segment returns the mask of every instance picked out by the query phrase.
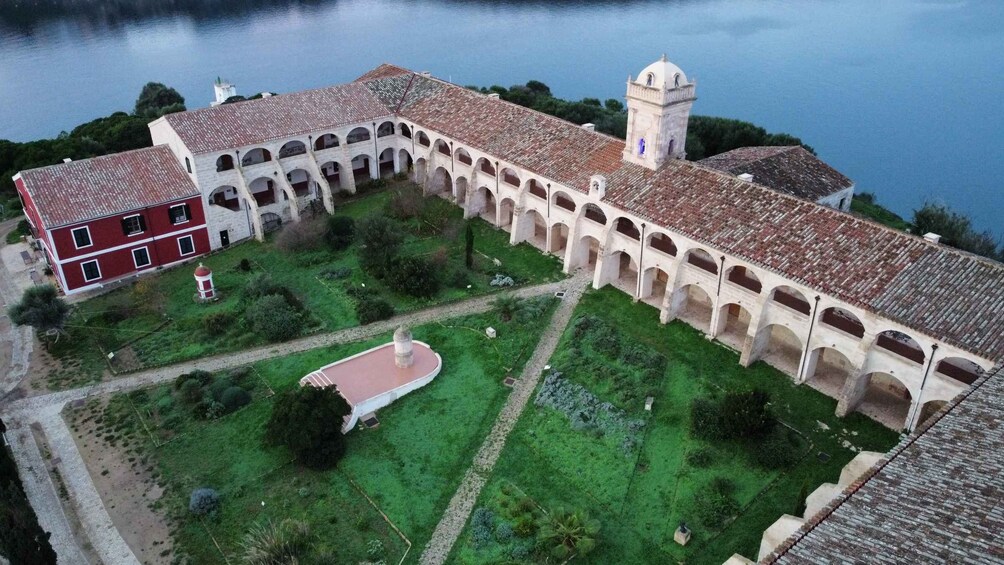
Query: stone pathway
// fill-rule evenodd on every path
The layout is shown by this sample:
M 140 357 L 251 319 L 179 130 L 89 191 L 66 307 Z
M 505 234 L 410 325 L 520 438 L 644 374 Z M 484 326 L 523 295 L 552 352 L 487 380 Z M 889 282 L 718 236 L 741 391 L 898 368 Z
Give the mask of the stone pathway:
M 77 546 L 56 490 L 46 470 L 46 464 L 31 433 L 31 423 L 40 423 L 48 441 L 52 458 L 59 470 L 79 519 L 96 553 L 108 564 L 139 563 L 113 525 L 60 413 L 68 402 L 146 387 L 172 380 L 183 373 L 198 369 L 212 372 L 322 347 L 367 339 L 391 331 L 403 324 L 415 326 L 438 320 L 489 311 L 496 296 L 491 295 L 422 310 L 368 325 L 312 336 L 289 342 L 158 368 L 71 390 L 39 395 L 4 403 L 0 394 L 0 413 L 7 425 L 15 458 L 25 483 L 25 490 L 43 528 L 52 533 L 51 542 L 58 555 L 60 564 L 86 564 L 87 560 Z M 512 293 L 521 298 L 549 294 L 568 288 L 568 280 L 518 289 Z M 6 286 L 7 271 L 0 271 L 0 286 Z M 31 341 L 29 333 L 28 345 L 22 377 L 26 370 Z M 11 337 L 0 326 L 0 342 Z M 12 385 L 18 386 L 19 378 Z
M 592 280 L 591 274 L 579 272 L 566 283 L 567 292 L 540 340 L 487 437 L 475 456 L 472 465 L 468 470 L 420 558 L 421 565 L 439 565 L 445 562 L 473 509 L 478 497 L 498 459 L 508 437 L 539 381 L 547 363 L 555 351 L 563 331 L 570 321 L 575 308 L 587 286 Z
M 19 252 L 27 248 L 24 244 L 16 245 L 4 245 L 0 243 L 0 289 L 0 349 L 3 353 L 3 362 L 0 362 L 0 368 L 7 369 L 0 373 L 0 400 L 18 386 L 22 379 L 26 376 L 33 346 L 33 339 L 31 327 L 14 327 L 7 316 L 7 307 L 19 301 L 24 290 L 32 285 L 28 272 L 28 268 L 41 268 L 42 264 L 38 263 L 31 266 L 24 265 Z M 19 218 L 0 223 L 0 237 L 6 237 L 7 233 L 16 228 Z

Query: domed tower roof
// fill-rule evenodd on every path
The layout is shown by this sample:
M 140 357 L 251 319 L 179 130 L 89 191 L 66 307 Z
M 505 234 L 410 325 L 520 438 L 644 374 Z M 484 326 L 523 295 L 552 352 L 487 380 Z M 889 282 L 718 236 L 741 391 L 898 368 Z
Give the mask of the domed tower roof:
M 204 277 L 209 275 L 213 272 L 209 268 L 205 266 L 201 262 L 197 267 L 194 274 L 199 277 Z
M 393 337 L 394 341 L 406 341 L 412 339 L 412 334 L 410 330 L 406 325 L 402 325 L 394 332 Z
M 642 70 L 635 81 L 636 83 L 644 86 L 662 89 L 666 88 L 671 89 L 688 84 L 688 80 L 684 72 L 676 65 L 668 61 L 664 54 L 661 59 L 649 65 Z

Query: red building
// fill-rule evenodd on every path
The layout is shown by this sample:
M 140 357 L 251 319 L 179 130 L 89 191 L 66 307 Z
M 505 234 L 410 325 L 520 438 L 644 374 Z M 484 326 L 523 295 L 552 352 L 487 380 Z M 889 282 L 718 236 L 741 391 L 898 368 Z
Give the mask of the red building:
M 68 294 L 101 287 L 124 277 L 189 260 L 210 250 L 204 210 L 199 190 L 166 145 L 148 148 L 19 172 L 14 179 L 28 220 L 63 291 Z

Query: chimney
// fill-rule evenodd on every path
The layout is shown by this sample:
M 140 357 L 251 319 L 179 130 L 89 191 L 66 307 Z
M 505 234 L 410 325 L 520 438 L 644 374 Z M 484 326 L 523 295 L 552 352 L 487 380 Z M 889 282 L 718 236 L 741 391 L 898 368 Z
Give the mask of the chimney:
M 501 98 L 500 97 L 499 93 L 489 93 L 488 96 L 489 99 L 497 100 Z
M 749 173 L 743 173 L 738 175 L 738 179 L 748 182 L 753 182 L 753 175 Z
M 429 71 L 421 71 L 419 74 L 424 77 L 429 78 L 431 78 L 431 72 Z
M 582 128 L 589 131 L 595 131 L 595 124 L 593 123 L 585 123 L 581 125 Z
M 72 162 L 72 159 L 67 157 L 68 158 L 63 158 L 63 163 L 68 163 Z
M 923 236 L 925 240 L 935 244 L 939 244 L 941 236 L 938 234 L 932 233 L 928 233 Z

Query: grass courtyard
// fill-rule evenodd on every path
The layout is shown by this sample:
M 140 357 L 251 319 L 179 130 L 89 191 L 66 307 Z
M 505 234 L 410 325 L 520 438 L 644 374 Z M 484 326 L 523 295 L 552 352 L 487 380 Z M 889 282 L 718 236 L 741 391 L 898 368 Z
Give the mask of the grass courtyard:
M 391 304 L 397 314 L 499 290 L 488 283 L 497 272 L 513 277 L 518 286 L 562 279 L 560 262 L 524 244 L 510 247 L 507 234 L 478 219 L 469 222 L 474 232 L 475 265 L 460 281 L 447 280 L 433 297 L 420 299 L 397 292 L 384 281 L 368 275 L 358 265 L 362 250 L 357 242 L 342 252 L 326 249 L 290 253 L 277 247 L 274 237 L 263 243 L 248 241 L 201 259 L 214 271 L 214 281 L 222 299 L 206 306 L 194 303 L 193 264 L 189 264 L 139 279 L 136 283 L 78 304 L 68 324 L 69 335 L 48 348 L 61 366 L 51 371 L 46 383 L 53 389 L 64 389 L 97 380 L 105 369 L 107 352 L 116 352 L 115 369 L 123 371 L 172 363 L 262 345 L 267 341 L 250 331 L 242 316 L 242 291 L 251 279 L 265 272 L 275 283 L 286 287 L 303 307 L 301 335 L 316 331 L 330 331 L 358 325 L 355 302 L 346 290 L 360 287 Z M 437 257 L 443 273 L 464 270 L 464 243 L 462 209 L 440 198 L 426 198 L 420 216 L 398 221 L 405 240 L 400 251 L 403 256 Z M 361 219 L 371 215 L 385 215 L 396 190 L 419 190 L 413 184 L 402 182 L 383 190 L 372 192 L 338 204 L 336 215 Z M 491 260 L 497 258 L 502 264 L 498 268 Z M 242 261 L 250 270 L 241 270 Z
M 550 363 L 564 381 L 563 389 L 546 379 L 516 426 L 462 536 L 451 555 L 451 563 L 533 562 L 544 559 L 533 538 L 545 512 L 561 507 L 583 510 L 602 525 L 595 550 L 574 560 L 593 563 L 656 563 L 675 562 L 721 564 L 734 552 L 755 558 L 763 531 L 783 513 L 794 513 L 803 495 L 824 482 L 833 482 L 854 454 L 844 443 L 868 450 L 886 451 L 896 443 L 896 434 L 856 413 L 842 420 L 834 417 L 835 401 L 805 386 L 794 386 L 789 377 L 760 362 L 747 369 L 738 365 L 738 355 L 679 322 L 661 326 L 653 309 L 609 288 L 586 294 Z M 756 446 L 728 440 L 708 441 L 693 437 L 690 417 L 692 401 L 729 391 L 754 389 L 769 391 L 776 416 L 798 433 L 791 447 L 798 460 L 780 469 L 767 469 L 756 462 Z M 722 489 L 731 501 L 721 522 L 705 527 L 699 518 Z M 695 536 L 685 548 L 673 543 L 673 533 L 680 522 L 686 522 Z M 571 402 L 575 395 L 591 394 L 592 404 Z M 651 413 L 643 410 L 647 396 L 655 397 Z
M 443 372 L 431 383 L 379 412 L 380 427 L 348 434 L 348 453 L 334 471 L 314 472 L 294 465 L 285 449 L 263 447 L 262 435 L 274 398 L 266 393 L 294 387 L 300 377 L 323 365 L 390 340 L 390 334 L 369 341 L 342 345 L 255 364 L 249 382 L 254 400 L 245 407 L 213 421 L 185 416 L 178 421 L 167 422 L 178 411 L 172 385 L 115 396 L 101 416 L 104 433 L 113 435 L 110 441 L 124 443 L 134 456 L 149 459 L 167 490 L 160 504 L 174 524 L 177 547 L 195 564 L 221 563 L 238 555 L 242 538 L 253 523 L 291 518 L 307 521 L 319 542 L 334 552 L 340 564 L 376 560 L 368 551 L 371 540 L 379 540 L 386 563 L 399 562 L 408 544 L 383 520 L 364 492 L 414 545 L 408 561 L 415 562 L 509 393 L 501 381 L 508 374 L 516 374 L 531 353 L 554 308 L 553 298 L 543 298 L 525 315 L 504 323 L 494 313 L 460 318 L 413 328 L 414 338 L 426 342 L 444 358 Z M 218 518 L 201 520 L 188 514 L 188 497 L 192 490 L 208 485 L 221 493 L 222 507 Z M 498 328 L 498 337 L 489 341 L 483 330 L 488 325 Z

